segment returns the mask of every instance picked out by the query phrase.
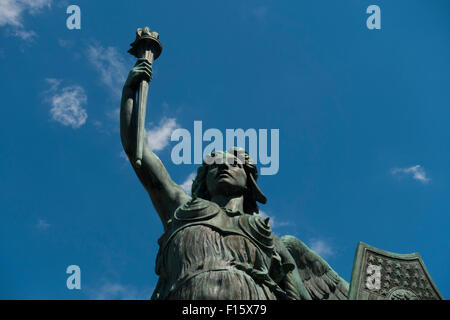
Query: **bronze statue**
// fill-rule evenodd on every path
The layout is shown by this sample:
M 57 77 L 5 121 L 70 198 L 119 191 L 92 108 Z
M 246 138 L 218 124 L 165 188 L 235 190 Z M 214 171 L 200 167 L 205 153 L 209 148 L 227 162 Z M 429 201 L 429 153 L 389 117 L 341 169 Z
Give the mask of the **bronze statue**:
M 278 238 L 272 233 L 269 221 L 258 216 L 258 203 L 266 203 L 266 198 L 257 185 L 257 168 L 246 152 L 237 148 L 224 152 L 214 152 L 198 169 L 197 176 L 192 185 L 192 197 L 173 181 L 161 161 L 148 147 L 146 131 L 142 129 L 142 103 L 138 97 L 146 96 L 146 87 L 141 84 L 152 80 L 152 59 L 158 56 L 162 49 L 158 35 L 146 28 L 138 30 L 132 53 L 139 58 L 124 84 L 121 103 L 120 122 L 122 144 L 139 179 L 147 191 L 164 227 L 164 232 L 158 241 L 160 246 L 156 263 L 156 271 L 160 278 L 151 299 L 255 299 L 259 300 L 274 299 L 347 299 L 348 284 L 332 270 L 328 264 L 299 240 L 291 236 Z M 138 49 L 145 37 L 147 49 Z

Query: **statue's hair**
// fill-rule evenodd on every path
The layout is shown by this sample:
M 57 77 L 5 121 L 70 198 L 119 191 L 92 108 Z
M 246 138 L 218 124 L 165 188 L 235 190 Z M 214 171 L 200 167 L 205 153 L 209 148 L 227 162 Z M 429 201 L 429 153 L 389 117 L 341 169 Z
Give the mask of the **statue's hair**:
M 246 188 L 244 192 L 244 199 L 243 208 L 244 212 L 250 214 L 259 213 L 259 208 L 256 202 L 266 203 L 267 199 L 256 184 L 256 181 L 258 177 L 257 168 L 247 152 L 243 149 L 234 147 L 226 152 L 235 156 L 239 160 L 243 161 L 243 167 L 247 176 Z M 206 177 L 211 164 L 207 163 L 204 160 L 203 162 L 197 171 L 197 175 L 192 184 L 192 196 L 201 198 L 206 200 L 210 200 L 211 196 L 208 191 L 206 181 Z M 216 152 L 212 152 L 209 156 L 214 158 L 216 156 Z

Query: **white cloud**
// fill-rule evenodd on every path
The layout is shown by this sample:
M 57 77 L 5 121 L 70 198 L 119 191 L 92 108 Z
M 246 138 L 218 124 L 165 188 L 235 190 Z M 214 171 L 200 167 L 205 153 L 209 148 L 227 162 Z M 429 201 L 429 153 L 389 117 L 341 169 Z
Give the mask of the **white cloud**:
M 192 186 L 193 180 L 196 176 L 196 172 L 192 172 L 187 178 L 180 186 L 186 191 L 186 193 L 190 195 L 191 193 Z
M 12 28 L 12 34 L 21 38 L 25 40 L 28 40 L 36 36 L 36 33 L 31 29 L 26 30 L 23 21 L 23 16 L 28 13 L 33 15 L 38 13 L 42 11 L 44 7 L 50 8 L 52 0 L 0 0 L 0 27 L 6 26 Z
M 39 219 L 37 225 L 36 223 L 36 228 L 40 230 L 47 230 L 50 226 L 50 224 L 46 221 L 42 219 Z
M 24 12 L 24 7 L 20 5 L 17 1 L 13 0 L 0 0 L 0 26 L 9 25 L 19 27 L 17 26 L 22 26 L 21 17 L 23 10 Z
M 164 149 L 168 145 L 170 141 L 170 137 L 172 133 L 178 126 L 176 120 L 173 118 L 163 118 L 160 122 L 158 126 L 154 128 L 147 131 L 149 148 L 154 151 L 158 151 Z
M 50 112 L 52 119 L 66 126 L 70 126 L 75 129 L 80 127 L 85 124 L 87 117 L 87 111 L 81 106 L 87 103 L 87 97 L 84 90 L 81 86 L 73 85 L 75 86 L 67 86 L 59 89 L 61 81 L 56 79 L 46 79 L 51 87 L 47 92 L 50 96 L 45 99 L 50 103 L 51 107 Z
M 282 227 L 287 226 L 292 224 L 286 221 L 278 221 L 275 216 L 271 215 L 268 215 L 265 211 L 259 210 L 259 214 L 262 218 L 266 218 L 268 217 L 270 218 L 269 222 L 272 229 L 279 228 L 277 227 Z
M 91 299 L 100 300 L 149 300 L 152 294 L 153 289 L 139 289 L 133 286 L 129 285 L 124 285 L 120 283 L 115 282 L 104 282 L 102 285 L 94 289 L 88 289 L 88 295 Z
M 87 54 L 89 60 L 100 74 L 100 78 L 104 85 L 110 89 L 115 98 L 119 98 L 121 94 L 121 89 L 126 79 L 128 73 L 128 69 L 124 58 L 115 47 L 103 47 L 97 44 L 88 45 Z
M 27 31 L 19 29 L 18 30 L 14 30 L 12 34 L 15 36 L 22 38 L 24 40 L 31 40 L 38 35 L 32 30 Z
M 333 249 L 328 243 L 323 240 L 319 239 L 311 239 L 309 245 L 310 249 L 317 253 L 320 256 L 325 259 L 335 254 L 334 250 Z
M 419 181 L 425 184 L 426 183 L 430 181 L 431 179 L 426 176 L 426 172 L 420 165 L 416 165 L 408 168 L 395 168 L 391 170 L 391 173 L 395 175 L 396 174 L 402 174 L 411 175 L 414 179 Z

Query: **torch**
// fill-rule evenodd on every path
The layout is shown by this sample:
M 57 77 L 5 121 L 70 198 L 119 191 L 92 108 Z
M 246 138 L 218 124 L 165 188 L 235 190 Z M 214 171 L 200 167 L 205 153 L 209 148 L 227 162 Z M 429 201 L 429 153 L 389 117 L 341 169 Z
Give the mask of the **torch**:
M 156 32 L 150 32 L 149 26 L 144 28 L 138 28 L 136 32 L 136 40 L 131 44 L 131 48 L 127 51 L 139 59 L 145 59 L 152 65 L 153 61 L 157 59 L 161 53 L 162 49 L 162 46 L 159 40 L 159 34 Z M 138 168 L 142 166 L 143 149 L 145 122 L 148 87 L 149 84 L 146 79 L 141 81 L 137 90 L 137 133 L 136 142 L 135 164 Z

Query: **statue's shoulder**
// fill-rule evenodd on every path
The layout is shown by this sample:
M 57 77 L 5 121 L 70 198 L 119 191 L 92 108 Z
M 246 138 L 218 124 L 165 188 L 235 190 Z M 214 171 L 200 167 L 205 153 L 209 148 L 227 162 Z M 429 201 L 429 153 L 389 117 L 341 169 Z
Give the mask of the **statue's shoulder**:
M 194 197 L 176 209 L 174 215 L 174 219 L 180 221 L 190 221 L 203 220 L 214 216 L 218 214 L 221 209 L 216 203 L 200 198 Z
M 257 243 L 259 247 L 265 251 L 272 253 L 274 247 L 272 230 L 268 218 L 264 218 L 254 215 L 244 214 L 239 217 L 238 222 L 240 227 L 244 232 L 248 236 Z

